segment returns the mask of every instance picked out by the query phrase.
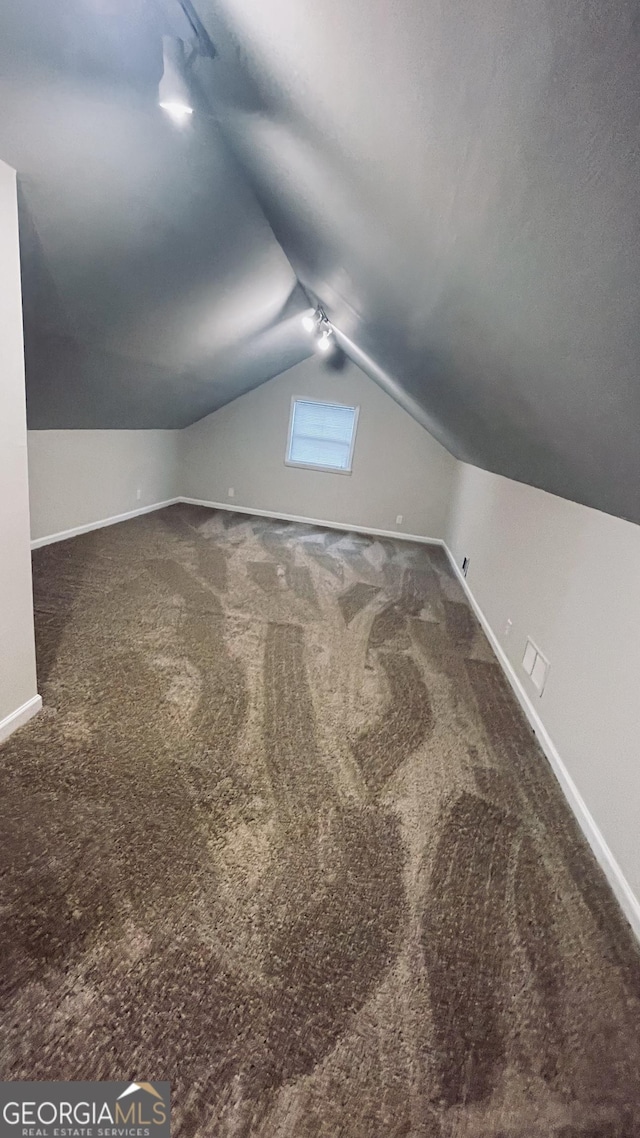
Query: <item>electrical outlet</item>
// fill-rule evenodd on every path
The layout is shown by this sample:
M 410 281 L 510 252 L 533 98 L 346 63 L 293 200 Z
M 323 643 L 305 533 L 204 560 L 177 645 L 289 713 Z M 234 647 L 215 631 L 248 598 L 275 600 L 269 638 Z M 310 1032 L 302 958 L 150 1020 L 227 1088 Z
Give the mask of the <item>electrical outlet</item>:
M 233 487 L 229 487 L 228 492 L 228 496 L 232 499 L 235 495 L 235 490 Z
M 464 557 L 462 564 L 462 573 L 465 578 L 467 577 L 469 566 L 470 561 L 469 557 Z
M 398 514 L 396 518 L 396 525 L 401 525 L 403 522 L 403 516 L 402 514 Z
M 136 499 L 139 500 L 141 499 L 141 489 L 142 488 L 138 487 L 136 493 Z

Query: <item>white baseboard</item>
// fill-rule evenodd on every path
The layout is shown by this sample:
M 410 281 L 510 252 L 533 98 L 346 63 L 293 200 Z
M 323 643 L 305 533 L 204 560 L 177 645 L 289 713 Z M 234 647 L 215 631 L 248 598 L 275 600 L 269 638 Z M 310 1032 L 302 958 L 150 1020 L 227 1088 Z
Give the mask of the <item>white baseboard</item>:
M 445 546 L 444 540 L 438 538 L 433 538 L 396 531 L 383 530 L 360 525 L 312 518 L 285 513 L 241 506 L 228 502 L 216 502 L 188 497 L 178 499 L 187 504 L 197 505 L 232 512 L 271 518 L 277 520 L 294 522 L 338 530 L 344 532 L 355 532 L 375 536 L 384 537 L 426 544 Z
M 36 549 L 56 542 L 63 541 L 88 532 L 113 525 L 147 513 L 155 511 L 183 501 L 180 497 L 175 497 L 168 500 L 132 510 L 122 514 L 91 522 L 63 531 L 31 540 L 31 548 Z
M 636 937 L 640 940 L 640 904 L 593 818 L 542 721 L 447 545 L 442 539 L 308 517 L 241 506 L 231 502 L 217 502 L 180 496 L 166 501 L 34 540 L 31 544 L 34 549 L 179 503 L 198 505 L 216 509 L 318 526 L 327 528 L 440 546 L 444 548 L 473 610 L 477 616 L 503 670 L 536 735 L 568 802 Z M 0 742 L 37 712 L 42 705 L 39 695 L 0 723 Z
M 42 709 L 42 699 L 40 695 L 36 695 L 22 705 L 9 715 L 0 721 L 0 745 L 15 731 L 26 723 Z
M 182 496 L 178 496 L 171 499 L 114 516 L 88 523 L 60 532 L 31 540 L 31 548 L 35 549 L 124 521 L 140 515 L 156 511 L 178 503 L 197 505 L 237 513 L 266 517 L 278 520 L 295 522 L 323 527 L 346 532 L 357 532 L 376 536 L 392 538 L 426 544 L 436 544 L 444 547 L 444 541 L 439 538 L 432 538 L 401 532 L 373 528 L 356 524 L 338 522 L 242 506 L 227 502 L 217 502 Z
M 445 548 L 453 568 L 467 597 L 528 720 L 575 816 L 594 854 L 636 937 L 640 940 L 640 902 L 635 895 L 568 771 L 553 741 L 486 617 L 446 543 Z

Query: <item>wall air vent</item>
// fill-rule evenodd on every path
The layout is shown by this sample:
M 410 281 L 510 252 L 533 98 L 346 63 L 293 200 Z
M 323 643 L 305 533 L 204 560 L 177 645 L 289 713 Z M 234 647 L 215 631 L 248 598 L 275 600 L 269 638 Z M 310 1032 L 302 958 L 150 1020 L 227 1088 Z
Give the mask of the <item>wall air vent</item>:
M 546 683 L 550 665 L 549 662 L 529 637 L 526 643 L 525 651 L 522 662 L 524 670 L 530 678 L 539 695 L 542 695 Z

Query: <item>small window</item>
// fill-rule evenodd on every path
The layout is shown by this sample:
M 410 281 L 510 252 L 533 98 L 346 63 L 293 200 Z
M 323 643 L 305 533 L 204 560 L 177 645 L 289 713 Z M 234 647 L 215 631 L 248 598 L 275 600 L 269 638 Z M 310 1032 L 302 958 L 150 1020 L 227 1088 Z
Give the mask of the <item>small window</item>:
M 356 428 L 359 408 L 327 402 L 293 399 L 286 462 L 291 465 L 312 467 L 317 469 L 347 473 L 351 471 Z

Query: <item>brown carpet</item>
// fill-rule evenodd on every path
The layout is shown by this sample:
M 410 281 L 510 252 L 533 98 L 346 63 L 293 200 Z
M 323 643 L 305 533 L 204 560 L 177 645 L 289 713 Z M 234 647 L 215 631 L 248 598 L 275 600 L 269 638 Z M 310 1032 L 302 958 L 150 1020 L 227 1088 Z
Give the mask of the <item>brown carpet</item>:
M 640 961 L 634 942 L 440 550 L 180 506 L 41 550 L 33 556 L 42 714 L 1 748 L 2 1034 L 0 1073 L 3 1078 L 171 1080 L 176 1135 L 378 1138 L 631 1138 L 640 1134 Z

